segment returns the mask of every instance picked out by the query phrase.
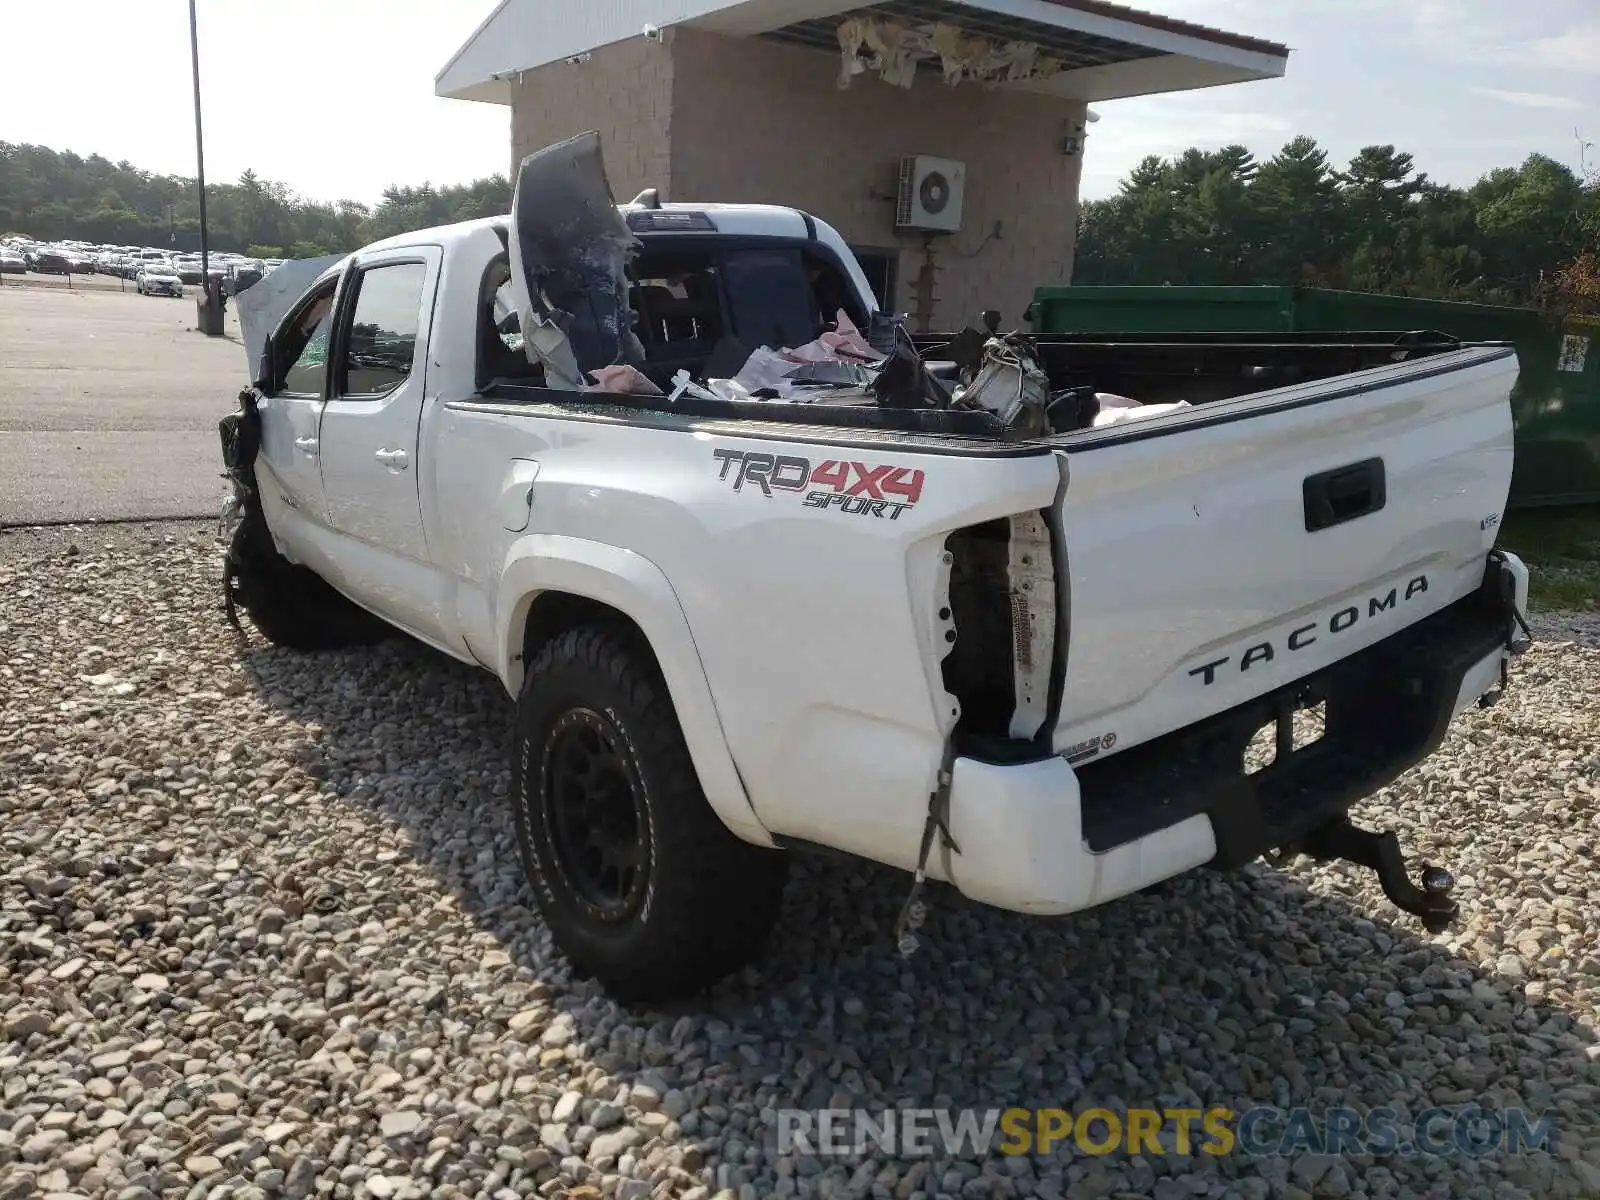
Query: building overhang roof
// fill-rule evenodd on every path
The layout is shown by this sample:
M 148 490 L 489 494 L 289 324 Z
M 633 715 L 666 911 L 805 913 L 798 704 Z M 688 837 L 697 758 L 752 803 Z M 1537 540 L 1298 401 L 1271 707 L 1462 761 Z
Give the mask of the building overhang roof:
M 436 77 L 436 95 L 510 105 L 517 73 L 566 60 L 643 34 L 645 27 L 691 26 L 737 37 L 750 37 L 808 47 L 839 57 L 838 27 L 846 17 L 867 16 L 904 23 L 949 24 L 996 43 L 1031 42 L 1062 66 L 1054 75 L 998 85 L 1092 102 L 1283 76 L 1289 51 L 1284 45 L 1147 13 L 1103 0 L 881 0 L 840 4 L 839 0 L 605 0 L 570 6 L 546 0 L 503 0 Z

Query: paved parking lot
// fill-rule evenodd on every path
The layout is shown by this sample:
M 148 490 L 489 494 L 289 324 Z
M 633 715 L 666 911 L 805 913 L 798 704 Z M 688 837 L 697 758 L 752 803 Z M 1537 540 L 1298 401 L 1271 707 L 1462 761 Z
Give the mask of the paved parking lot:
M 10 280 L 0 290 L 0 525 L 196 515 L 218 511 L 221 491 L 216 422 L 231 409 L 244 376 L 244 356 L 231 307 L 224 338 L 207 338 L 195 331 L 196 313 L 192 294 L 179 299 L 149 298 L 115 289 L 118 281 L 93 277 L 95 287 L 76 279 L 71 290 L 55 280 L 27 287 Z

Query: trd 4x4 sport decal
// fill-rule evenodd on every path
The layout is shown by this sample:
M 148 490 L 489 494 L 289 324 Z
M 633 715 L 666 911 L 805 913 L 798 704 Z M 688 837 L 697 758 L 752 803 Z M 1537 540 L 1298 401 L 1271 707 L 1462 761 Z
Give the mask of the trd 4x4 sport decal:
M 734 492 L 758 489 L 764 496 L 803 494 L 803 506 L 836 510 L 848 514 L 894 520 L 919 501 L 925 478 L 923 470 L 893 465 L 871 465 L 855 461 L 830 459 L 815 463 L 805 457 L 716 449 L 712 452 L 720 467 L 719 480 L 731 482 Z

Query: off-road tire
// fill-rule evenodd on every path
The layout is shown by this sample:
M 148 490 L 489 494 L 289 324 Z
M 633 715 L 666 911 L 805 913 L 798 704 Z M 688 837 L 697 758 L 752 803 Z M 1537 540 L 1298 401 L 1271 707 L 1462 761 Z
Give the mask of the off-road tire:
M 243 520 L 234 533 L 226 555 L 227 593 L 234 606 L 246 612 L 252 625 L 272 644 L 304 653 L 375 644 L 395 635 L 391 628 L 344 597 L 310 569 L 290 562 L 277 551 L 258 503 L 253 497 Z
M 759 953 L 778 915 L 787 871 L 787 855 L 741 841 L 718 819 L 703 794 L 664 682 L 646 644 L 632 631 L 600 625 L 572 629 L 543 644 L 532 656 L 517 705 L 512 794 L 516 834 L 529 885 L 556 944 L 580 974 L 597 979 L 617 1000 L 654 1003 L 696 993 L 748 963 Z M 557 742 L 574 719 L 596 721 L 611 729 L 612 761 L 636 815 L 644 877 L 637 899 L 606 915 L 585 897 L 572 864 L 572 850 L 557 827 L 561 805 L 553 785 Z

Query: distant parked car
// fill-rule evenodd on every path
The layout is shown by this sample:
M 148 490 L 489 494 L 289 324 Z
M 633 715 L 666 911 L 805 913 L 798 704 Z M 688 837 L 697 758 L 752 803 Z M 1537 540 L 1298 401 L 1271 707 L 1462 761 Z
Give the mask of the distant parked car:
M 27 270 L 26 262 L 20 253 L 10 250 L 0 251 L 0 274 L 24 274 Z
M 175 264 L 176 270 L 183 284 L 200 285 L 202 278 L 202 268 L 199 258 L 181 258 Z
M 136 278 L 136 290 L 143 295 L 183 296 L 183 282 L 177 270 L 164 264 L 146 263 L 142 268 Z
M 67 257 L 59 251 L 42 250 L 35 257 L 33 267 L 34 271 L 41 274 L 49 274 L 70 275 L 72 271 L 72 265 Z
M 227 277 L 226 290 L 229 295 L 237 295 L 260 281 L 264 272 L 259 264 L 245 262 L 233 264 Z

